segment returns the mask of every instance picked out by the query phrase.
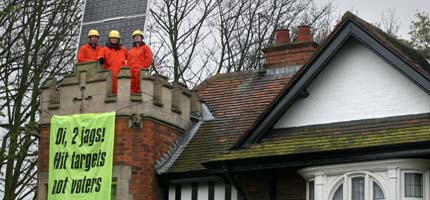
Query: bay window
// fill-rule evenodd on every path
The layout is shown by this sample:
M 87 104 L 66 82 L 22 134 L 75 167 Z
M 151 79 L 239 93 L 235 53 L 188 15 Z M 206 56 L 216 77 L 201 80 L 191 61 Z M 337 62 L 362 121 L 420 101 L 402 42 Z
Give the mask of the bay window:
M 385 196 L 381 187 L 376 181 L 377 180 L 370 176 L 366 174 L 367 175 L 362 175 L 344 176 L 341 181 L 339 185 L 335 189 L 333 195 L 332 200 L 384 200 Z

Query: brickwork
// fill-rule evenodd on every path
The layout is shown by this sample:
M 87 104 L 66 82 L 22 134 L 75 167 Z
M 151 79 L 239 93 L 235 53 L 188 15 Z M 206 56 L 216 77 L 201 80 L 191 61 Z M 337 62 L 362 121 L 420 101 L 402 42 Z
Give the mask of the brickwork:
M 158 184 L 154 170 L 154 163 L 158 160 L 169 150 L 171 144 L 181 136 L 182 132 L 178 129 L 170 127 L 160 122 L 156 122 L 151 119 L 146 119 L 142 120 L 142 128 L 129 128 L 129 118 L 116 118 L 115 137 L 114 160 L 114 166 L 130 166 L 132 170 L 131 181 L 129 191 L 132 195 L 134 199 L 144 200 L 161 199 L 161 191 Z M 49 126 L 41 129 L 41 138 L 39 146 L 39 173 L 48 173 L 49 153 Z
M 142 128 L 129 128 L 129 120 L 125 118 L 120 118 L 116 120 L 116 129 L 114 157 L 114 165 L 120 165 L 131 166 L 132 172 L 131 176 L 130 191 L 134 199 L 144 200 L 161 199 L 161 193 L 154 170 L 155 161 L 159 160 L 163 154 L 167 152 L 170 146 L 181 134 L 179 130 L 169 127 L 164 124 L 148 119 L 144 119 Z
M 294 66 L 302 66 L 314 55 L 317 45 L 313 40 L 309 26 L 304 25 L 298 27 L 297 39 L 293 42 L 290 42 L 289 30 L 287 29 L 276 30 L 276 43 L 268 48 L 263 49 L 265 56 L 266 61 L 265 68 L 267 69 L 280 68 Z
M 306 200 L 306 181 L 295 171 L 297 170 L 285 171 L 286 172 L 282 171 L 277 173 L 277 177 L 276 199 L 279 200 Z
M 117 95 L 111 95 L 111 73 L 101 70 L 97 62 L 79 64 L 75 68 L 75 73 L 65 78 L 57 90 L 55 80 L 48 81 L 43 87 L 41 98 L 41 118 L 39 122 L 41 126 L 39 148 L 39 175 L 38 190 L 38 200 L 45 200 L 47 179 L 41 179 L 49 174 L 49 150 L 50 120 L 53 115 L 70 115 L 80 113 L 96 113 L 116 111 L 114 155 L 114 176 L 117 180 L 118 191 L 117 196 L 122 200 L 129 200 L 133 199 L 144 200 L 162 199 L 162 193 L 157 180 L 155 169 L 155 163 L 165 156 L 175 142 L 179 141 L 184 132 L 191 124 L 190 118 L 200 115 L 200 101 L 195 101 L 197 94 L 177 84 L 171 84 L 163 77 L 156 74 L 151 74 L 146 70 L 141 71 L 141 83 L 142 93 L 138 95 L 130 95 L 130 73 L 127 67 L 123 68 L 119 75 Z M 180 107 L 182 112 L 175 111 L 175 106 Z M 80 102 L 75 100 L 84 97 Z
M 38 169 L 39 173 L 47 173 L 49 168 L 49 143 L 50 127 L 48 126 L 43 126 L 40 131 L 39 150 L 39 156 Z
M 306 200 L 306 181 L 298 174 L 296 169 L 285 169 L 274 172 L 254 172 L 251 174 L 244 174 L 235 176 L 239 182 L 240 185 L 246 194 L 248 200 L 270 200 L 274 199 L 281 200 Z M 245 199 L 242 195 L 240 199 Z
M 312 42 L 307 42 L 303 43 L 291 43 L 278 46 L 274 49 L 265 51 L 266 65 L 265 67 L 269 69 L 280 67 L 292 66 L 305 64 L 308 60 L 312 57 L 316 50 L 316 45 Z
M 248 200 L 269 200 L 271 199 L 270 186 L 270 175 L 268 174 L 261 174 L 256 173 L 252 174 L 246 174 L 238 176 L 237 175 L 237 179 L 247 197 L 246 199 Z M 245 199 L 244 197 L 239 198 L 241 199 Z

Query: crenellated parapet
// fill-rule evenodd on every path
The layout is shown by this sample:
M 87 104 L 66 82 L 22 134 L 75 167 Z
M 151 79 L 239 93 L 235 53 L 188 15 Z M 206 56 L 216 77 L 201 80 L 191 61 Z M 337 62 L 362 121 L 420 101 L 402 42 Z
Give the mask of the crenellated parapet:
M 141 70 L 141 94 L 130 94 L 131 76 L 129 67 L 122 67 L 118 77 L 118 91 L 116 95 L 112 95 L 112 75 L 110 70 L 103 70 L 101 66 L 96 62 L 89 62 L 75 65 L 74 73 L 66 77 L 58 85 L 56 79 L 50 79 L 43 87 L 41 98 L 41 107 L 42 111 L 41 115 L 40 124 L 49 124 L 52 115 L 67 115 L 83 113 L 95 113 L 116 111 L 118 116 L 129 116 L 135 123 L 144 118 L 152 118 L 175 126 L 182 129 L 186 129 L 190 123 L 190 119 L 200 117 L 201 109 L 201 102 L 196 92 L 188 89 L 184 84 L 178 83 L 169 83 L 168 78 L 157 74 L 152 74 L 146 69 Z

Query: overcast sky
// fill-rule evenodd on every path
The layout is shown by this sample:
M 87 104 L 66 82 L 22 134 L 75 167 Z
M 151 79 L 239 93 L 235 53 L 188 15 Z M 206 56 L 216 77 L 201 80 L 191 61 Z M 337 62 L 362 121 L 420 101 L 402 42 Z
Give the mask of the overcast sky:
M 394 10 L 396 17 L 400 22 L 399 35 L 404 38 L 408 38 L 409 27 L 411 22 L 414 18 L 414 14 L 418 11 L 422 12 L 423 11 L 430 12 L 430 0 L 316 0 L 323 3 L 327 2 L 331 2 L 334 6 L 334 11 L 333 16 L 337 19 L 344 14 L 347 10 L 351 10 L 361 18 L 367 21 L 372 23 L 380 21 L 384 12 L 387 12 L 388 9 Z

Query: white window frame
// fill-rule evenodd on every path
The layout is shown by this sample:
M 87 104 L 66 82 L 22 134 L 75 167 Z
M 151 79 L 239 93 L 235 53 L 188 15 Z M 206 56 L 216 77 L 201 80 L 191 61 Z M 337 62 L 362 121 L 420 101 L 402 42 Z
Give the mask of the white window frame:
M 364 184 L 365 200 L 373 200 L 373 184 L 377 184 L 381 189 L 384 195 L 384 200 L 387 199 L 387 191 L 384 185 L 374 176 L 369 172 L 351 172 L 353 173 L 348 173 L 340 177 L 339 178 L 331 189 L 329 194 L 329 200 L 333 200 L 335 192 L 339 187 L 339 186 L 343 184 L 343 200 L 352 200 L 352 178 L 361 177 L 365 178 L 364 179 Z
M 422 200 L 427 199 L 427 192 L 426 187 L 428 187 L 428 183 L 427 185 L 428 179 L 427 174 L 425 171 L 415 170 L 401 170 L 400 180 L 401 190 L 400 188 L 401 199 L 406 200 Z M 407 174 L 408 173 L 412 173 L 421 174 L 422 176 L 422 191 L 423 197 L 406 197 L 405 190 L 406 181 L 405 180 L 405 174 Z
M 310 187 L 309 189 L 310 182 L 314 182 L 314 200 L 315 200 L 315 185 L 316 187 L 315 179 L 311 179 L 307 181 L 306 184 L 306 200 L 310 200 Z
M 384 190 L 380 183 L 378 183 L 378 181 L 374 179 L 372 181 L 371 179 L 371 184 L 369 186 L 369 195 L 372 200 L 374 200 L 373 198 L 374 194 L 373 185 L 376 183 L 382 191 L 384 196 L 384 199 L 382 200 L 386 200 L 387 199 L 387 195 Z

